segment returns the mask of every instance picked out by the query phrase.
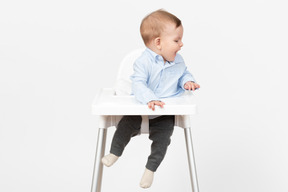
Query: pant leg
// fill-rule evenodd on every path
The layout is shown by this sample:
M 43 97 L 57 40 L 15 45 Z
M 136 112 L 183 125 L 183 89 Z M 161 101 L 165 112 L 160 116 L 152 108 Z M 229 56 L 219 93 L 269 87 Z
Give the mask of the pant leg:
M 168 147 L 171 141 L 170 136 L 171 138 L 174 129 L 175 121 L 175 116 L 161 116 L 154 119 L 149 120 L 149 139 L 153 140 L 151 147 L 151 153 L 148 159 L 146 166 L 146 168 L 154 172 L 155 172 L 164 158 Z
M 121 120 L 119 122 L 116 130 L 113 137 L 111 147 L 109 152 L 117 156 L 121 156 L 123 152 L 125 147 L 129 142 L 131 138 L 132 137 L 138 134 L 139 134 L 141 126 L 142 118 L 141 116 L 123 116 Z

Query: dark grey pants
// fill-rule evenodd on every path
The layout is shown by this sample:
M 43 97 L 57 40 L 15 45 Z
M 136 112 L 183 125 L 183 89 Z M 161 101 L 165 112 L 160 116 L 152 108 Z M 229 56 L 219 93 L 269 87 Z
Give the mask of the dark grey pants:
M 171 140 L 170 138 L 173 132 L 174 128 L 175 120 L 175 116 L 162 116 L 149 120 L 149 139 L 153 141 L 151 147 L 151 153 L 146 164 L 146 168 L 154 172 L 155 172 L 162 161 L 163 160 Z M 123 116 L 123 117 L 118 124 L 112 142 L 110 152 L 111 153 L 117 156 L 121 156 L 123 152 L 125 147 L 129 142 L 132 136 L 139 134 L 141 126 L 142 118 L 141 116 Z

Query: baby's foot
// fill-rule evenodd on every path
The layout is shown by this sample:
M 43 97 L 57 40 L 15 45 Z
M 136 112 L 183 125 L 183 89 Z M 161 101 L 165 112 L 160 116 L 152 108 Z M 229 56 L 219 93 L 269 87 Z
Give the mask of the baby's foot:
M 148 188 L 152 185 L 154 174 L 155 173 L 151 171 L 146 168 L 141 180 L 140 185 L 140 187 L 144 188 Z
M 102 158 L 102 162 L 105 166 L 109 167 L 113 165 L 118 159 L 120 157 L 116 156 L 115 155 L 110 153 L 110 154 L 107 155 Z

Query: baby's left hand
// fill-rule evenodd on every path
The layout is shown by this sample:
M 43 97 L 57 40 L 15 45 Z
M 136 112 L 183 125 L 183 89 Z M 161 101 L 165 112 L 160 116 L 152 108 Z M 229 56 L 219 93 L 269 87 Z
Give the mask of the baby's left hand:
M 189 81 L 185 83 L 184 86 L 185 89 L 190 91 L 191 90 L 195 91 L 196 89 L 200 88 L 200 85 L 194 82 L 190 81 Z

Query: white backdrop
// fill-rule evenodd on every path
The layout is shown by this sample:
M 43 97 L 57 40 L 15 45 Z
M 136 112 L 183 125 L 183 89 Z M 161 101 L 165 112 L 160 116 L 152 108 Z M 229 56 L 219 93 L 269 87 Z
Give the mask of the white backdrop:
M 174 1 L 139 1 L 129 0 L 121 1 L 61 0 L 41 1 L 31 0 L 23 1 L 12 0 L 0 2 L 0 191 L 11 192 L 17 191 L 42 192 L 90 192 L 97 131 L 97 122 L 91 114 L 91 104 L 97 90 L 102 87 L 113 87 L 119 63 L 126 53 L 134 49 L 144 47 L 139 32 L 139 26 L 142 18 L 152 11 L 162 8 L 175 14 L 182 20 L 184 28 L 184 46 L 181 51 L 187 65 L 198 81 L 202 88 L 195 93 L 200 113 L 194 117 L 193 135 L 200 191 L 205 192 L 271 192 L 287 192 L 288 164 L 288 132 L 287 113 L 288 101 L 287 55 L 288 47 L 287 6 L 281 1 L 244 0 L 240 1 L 211 0 L 192 2 L 182 0 Z M 139 185 L 151 143 L 145 134 L 132 140 L 121 159 L 113 167 L 104 169 L 103 191 L 142 191 Z M 191 191 L 183 133 L 179 127 L 175 131 L 166 157 L 156 173 L 153 185 L 148 191 Z M 108 133 L 108 148 L 115 128 L 111 128 Z

